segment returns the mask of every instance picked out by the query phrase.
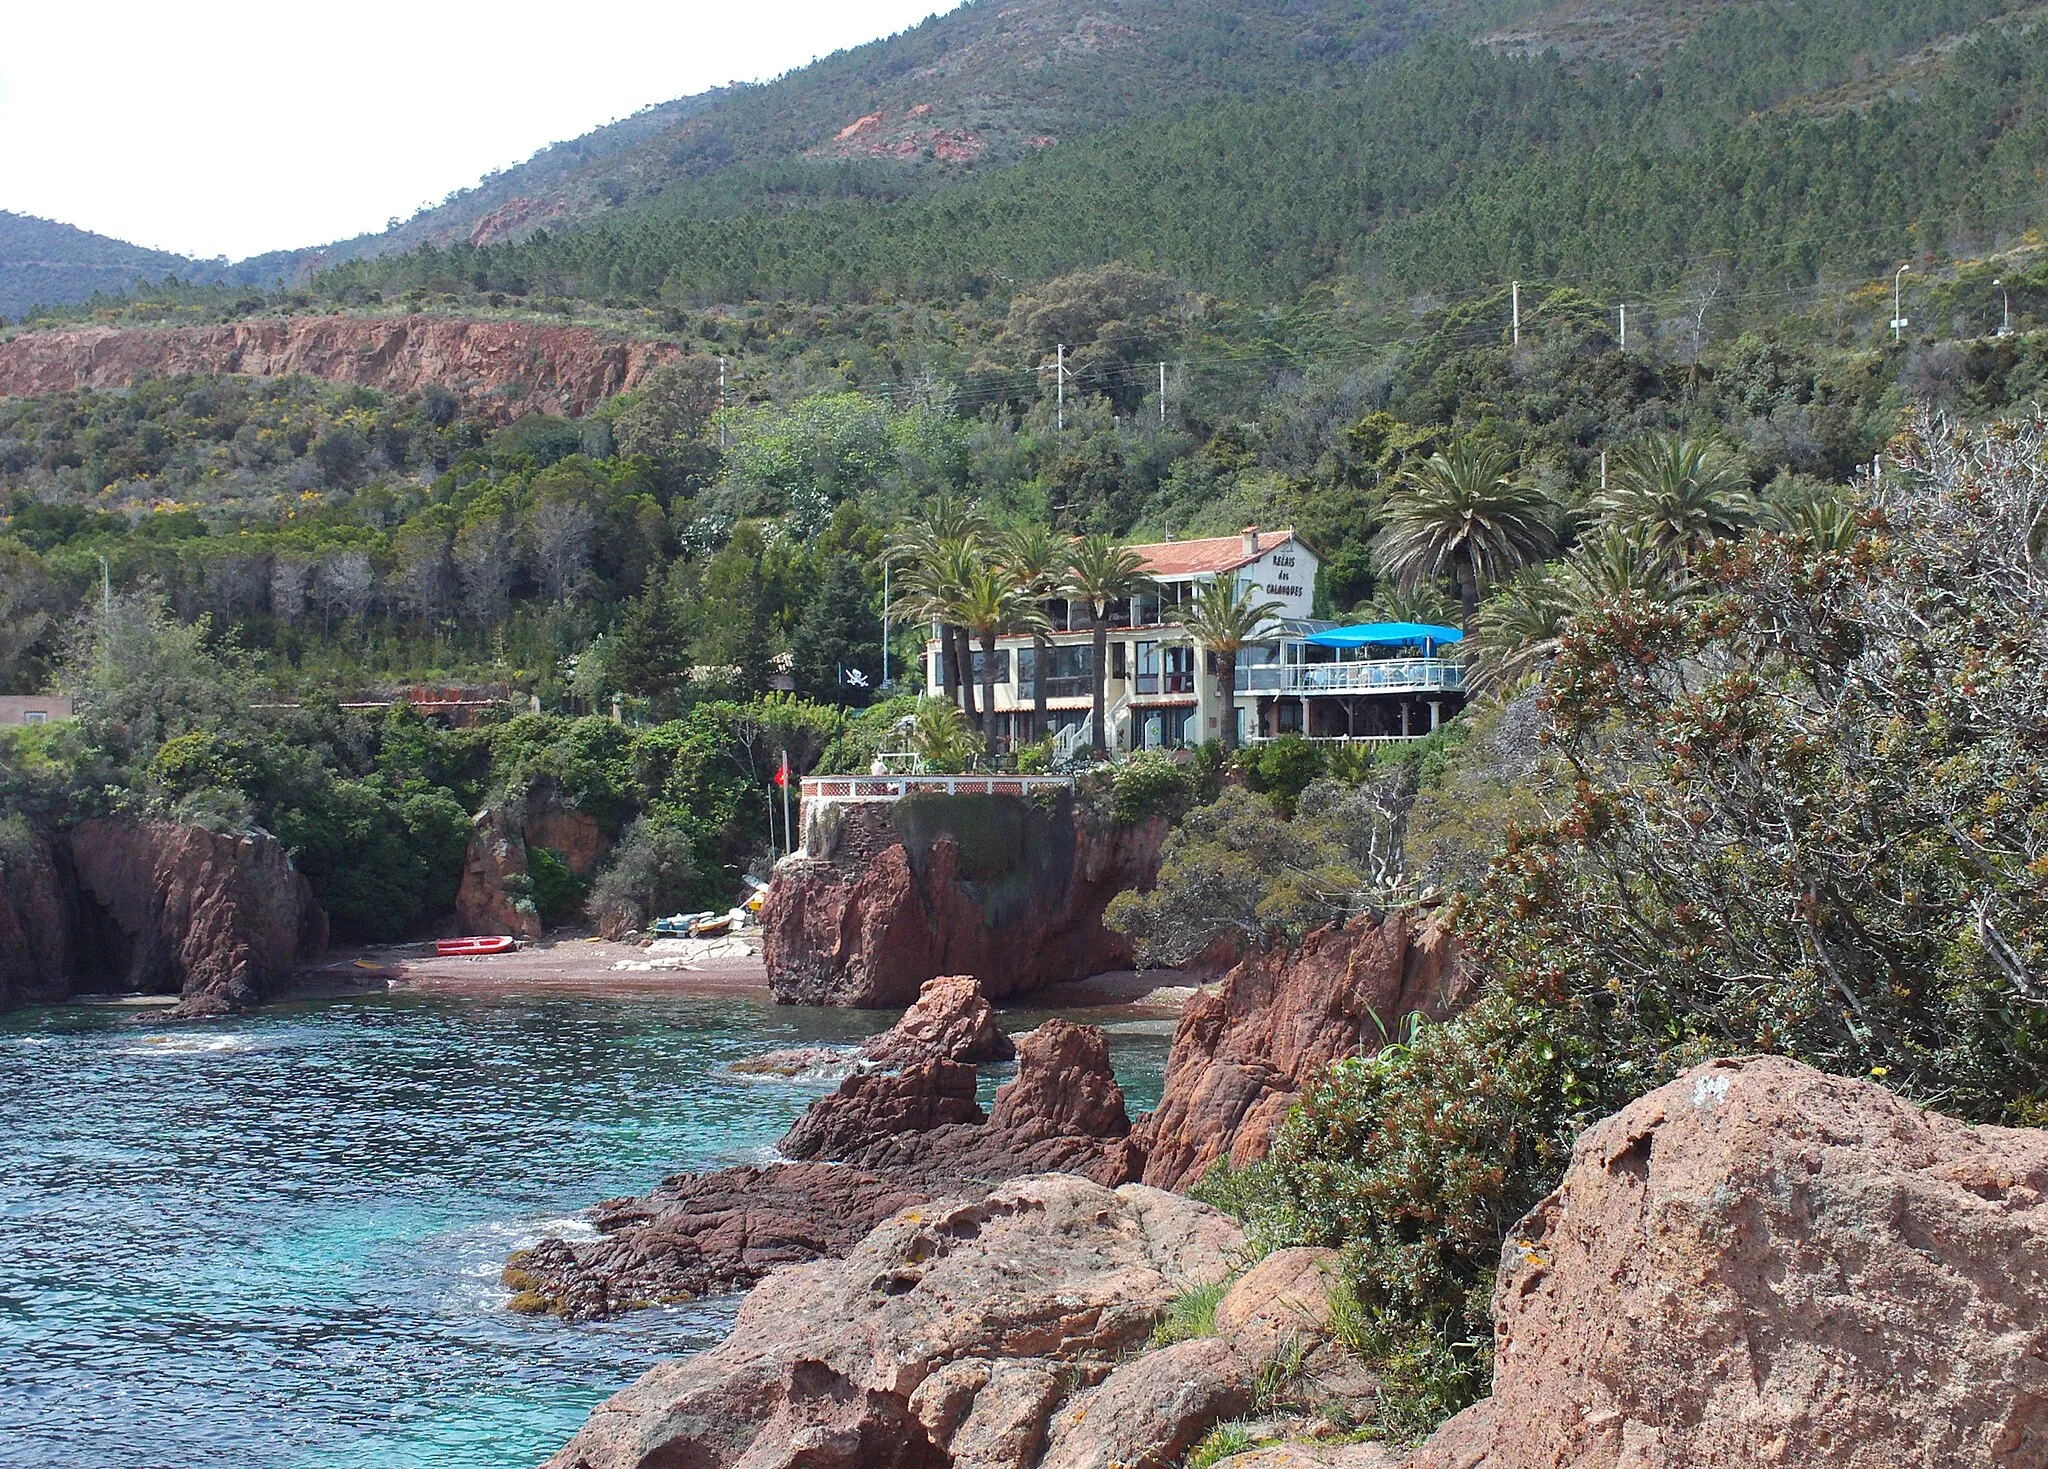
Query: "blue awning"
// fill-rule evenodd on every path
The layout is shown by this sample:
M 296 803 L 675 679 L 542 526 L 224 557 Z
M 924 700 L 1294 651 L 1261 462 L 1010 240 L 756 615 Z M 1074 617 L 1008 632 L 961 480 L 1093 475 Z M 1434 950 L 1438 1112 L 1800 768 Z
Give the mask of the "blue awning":
M 1332 648 L 1387 647 L 1423 647 L 1430 650 L 1434 645 L 1461 642 L 1464 633 L 1450 626 L 1401 622 L 1379 622 L 1335 627 L 1309 636 L 1304 641 L 1312 645 Z

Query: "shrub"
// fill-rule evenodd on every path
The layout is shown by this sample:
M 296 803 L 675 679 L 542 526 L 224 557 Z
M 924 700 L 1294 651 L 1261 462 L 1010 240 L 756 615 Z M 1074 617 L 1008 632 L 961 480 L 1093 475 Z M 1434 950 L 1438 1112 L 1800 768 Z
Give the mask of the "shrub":
M 571 871 L 558 853 L 545 847 L 529 847 L 527 857 L 532 899 L 543 924 L 551 929 L 577 918 L 582 912 L 586 889 L 584 882 Z
M 1310 783 L 1325 773 L 1326 761 L 1320 748 L 1298 735 L 1291 734 L 1244 751 L 1238 759 L 1248 788 L 1267 796 L 1283 814 L 1292 815 L 1299 795 Z
M 1156 814 L 1174 812 L 1184 804 L 1191 793 L 1189 780 L 1168 755 L 1158 751 L 1146 751 L 1135 754 L 1116 768 L 1112 789 L 1112 812 L 1116 821 L 1124 825 L 1135 825 Z

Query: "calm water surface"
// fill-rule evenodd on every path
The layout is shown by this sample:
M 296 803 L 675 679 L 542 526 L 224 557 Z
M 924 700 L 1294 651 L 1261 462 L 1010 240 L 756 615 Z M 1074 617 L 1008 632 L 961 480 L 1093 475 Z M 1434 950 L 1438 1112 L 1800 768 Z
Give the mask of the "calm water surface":
M 506 1313 L 497 1274 L 507 1253 L 546 1232 L 580 1228 L 574 1212 L 600 1197 L 643 1190 L 665 1172 L 760 1159 L 821 1086 L 735 1079 L 725 1065 L 768 1046 L 857 1039 L 889 1017 L 774 1008 L 726 998 L 383 998 L 280 1009 L 228 1023 L 172 1028 L 123 1011 L 41 1011 L 0 1018 L 0 1465 L 121 1469 L 231 1465 L 257 1469 L 499 1469 L 536 1463 L 571 1434 L 592 1405 L 658 1360 L 717 1341 L 737 1302 L 713 1300 L 579 1327 Z M 1117 1064 L 1135 1110 L 1156 1101 L 1166 1042 L 1160 1026 L 1111 1026 Z

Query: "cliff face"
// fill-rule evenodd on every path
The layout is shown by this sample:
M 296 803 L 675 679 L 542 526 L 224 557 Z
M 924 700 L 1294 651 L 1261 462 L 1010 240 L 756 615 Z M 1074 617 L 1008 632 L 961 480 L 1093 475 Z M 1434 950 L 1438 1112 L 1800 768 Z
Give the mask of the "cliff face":
M 537 782 L 523 797 L 491 806 L 472 817 L 472 836 L 455 904 L 457 922 L 465 935 L 508 935 L 528 942 L 541 938 L 544 925 L 533 900 L 529 853 L 535 846 L 553 851 L 576 877 L 589 878 L 611 846 L 595 819 L 572 804 L 555 781 Z
M 1128 966 L 1130 942 L 1102 925 L 1102 913 L 1115 893 L 1153 882 L 1167 824 L 1158 817 L 1135 827 L 1093 826 L 1081 817 L 1071 796 L 1052 804 L 1020 796 L 917 796 L 892 803 L 822 802 L 807 806 L 805 851 L 779 864 L 763 914 L 764 948 L 771 986 L 779 1002 L 875 1007 L 909 1004 L 925 981 L 941 974 L 972 974 L 993 999 Z
M 1398 1035 L 1407 1015 L 1444 1019 L 1464 1003 L 1468 985 L 1450 935 L 1432 923 L 1397 914 L 1381 925 L 1361 919 L 1311 932 L 1298 948 L 1251 954 L 1231 971 L 1221 988 L 1191 1000 L 1175 1030 L 1160 1107 L 1136 1128 L 1129 1143 L 1131 1176 L 1159 1188 L 1187 1189 L 1220 1159 L 1240 1168 L 1263 1158 L 1272 1135 L 1305 1085 L 1339 1058 L 1372 1054 Z
M 506 421 L 535 410 L 580 416 L 603 399 L 634 387 L 650 370 L 681 355 L 675 344 L 632 341 L 585 328 L 524 322 L 464 320 L 415 314 L 389 317 L 295 317 L 191 328 L 139 329 L 94 328 L 26 333 L 0 345 L 0 396 L 32 396 L 87 388 L 122 389 L 142 377 L 198 373 L 231 373 L 270 377 L 298 374 L 403 393 L 435 383 Z
M 73 915 L 59 868 L 59 855 L 50 842 L 37 837 L 28 849 L 0 862 L 0 1012 L 19 1004 L 61 999 L 68 993 Z
M 264 833 L 238 837 L 186 826 L 90 820 L 58 839 L 38 842 L 34 859 L 0 869 L 0 1004 L 64 1000 L 80 989 L 181 996 L 175 1014 L 190 1016 L 230 1013 L 260 1002 L 289 975 L 301 956 L 325 946 L 327 922 L 308 885 L 275 840 Z

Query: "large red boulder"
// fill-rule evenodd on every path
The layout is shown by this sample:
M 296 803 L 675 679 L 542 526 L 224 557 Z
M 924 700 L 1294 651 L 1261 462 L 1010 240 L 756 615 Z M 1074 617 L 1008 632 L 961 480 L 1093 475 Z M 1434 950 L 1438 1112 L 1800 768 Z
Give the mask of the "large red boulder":
M 80 928 L 90 937 L 92 951 L 77 954 L 74 963 L 91 966 L 118 991 L 181 994 L 174 1015 L 228 1014 L 259 1002 L 291 973 L 301 955 L 325 947 L 328 924 L 308 885 L 275 838 L 261 831 L 240 835 L 166 823 L 135 824 L 99 819 L 84 821 L 68 835 L 67 848 L 81 910 Z
M 1129 966 L 1131 944 L 1102 923 L 1102 914 L 1117 892 L 1151 885 L 1167 825 L 1158 817 L 1131 827 L 1086 817 L 1071 793 L 1058 800 L 1008 795 L 915 795 L 896 802 L 806 801 L 804 850 L 778 864 L 763 913 L 764 951 L 771 986 L 779 1002 L 879 1007 L 909 1004 L 933 975 L 971 974 L 994 999 Z
M 1178 1189 L 1192 1185 L 1219 1159 L 1239 1168 L 1263 1158 L 1271 1137 L 1305 1085 L 1342 1057 L 1372 1054 L 1399 1034 L 1410 1015 L 1441 1019 L 1463 1005 L 1469 985 L 1450 934 L 1428 918 L 1395 913 L 1381 925 L 1362 918 L 1314 931 L 1296 948 L 1253 953 L 1232 970 L 1219 989 L 1199 995 L 1184 1009 L 1172 1043 L 1160 1106 L 1134 1132 L 1129 1145 L 1130 1174 L 1155 1187 Z
M 1920 1109 L 1876 1083 L 1831 1077 L 1781 1058 L 1747 1058 L 1706 1064 L 1599 1123 L 1580 1137 L 1563 1184 L 1508 1237 L 1494 1299 L 1497 1362 L 1493 1396 L 1449 1421 L 1408 1464 L 1413 1469 L 1593 1469 L 1616 1464 L 1887 1469 L 2048 1465 L 2048 1131 L 1971 1126 Z
M 975 977 L 967 975 L 937 976 L 924 984 L 918 998 L 889 1031 L 868 1041 L 863 1049 L 868 1061 L 881 1065 L 900 1065 L 931 1058 L 970 1063 L 1006 1060 L 1015 1055 L 1014 1043 L 996 1024 L 995 1014 Z

